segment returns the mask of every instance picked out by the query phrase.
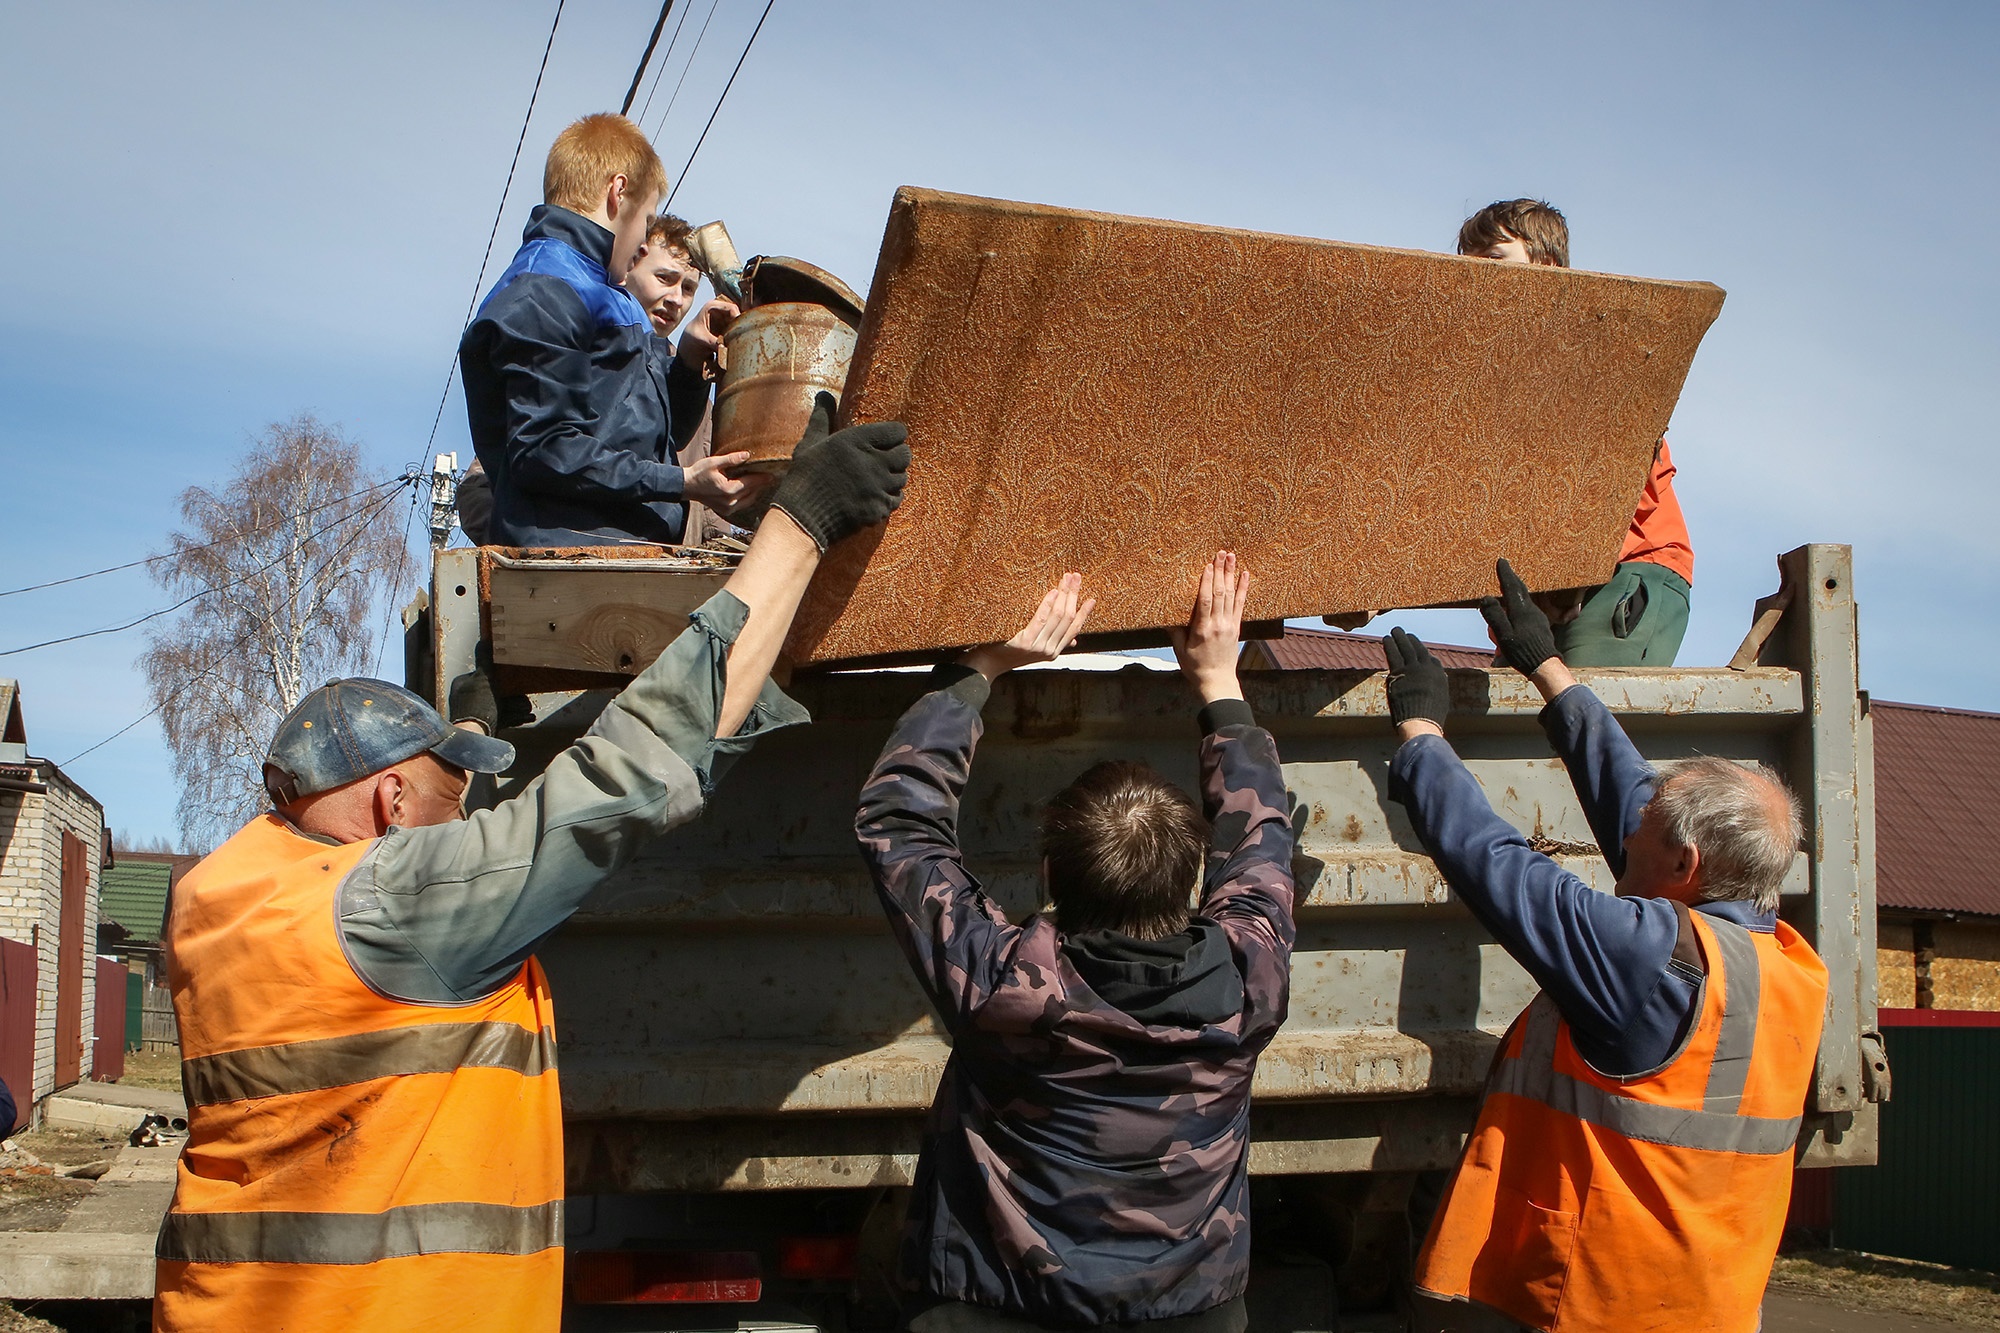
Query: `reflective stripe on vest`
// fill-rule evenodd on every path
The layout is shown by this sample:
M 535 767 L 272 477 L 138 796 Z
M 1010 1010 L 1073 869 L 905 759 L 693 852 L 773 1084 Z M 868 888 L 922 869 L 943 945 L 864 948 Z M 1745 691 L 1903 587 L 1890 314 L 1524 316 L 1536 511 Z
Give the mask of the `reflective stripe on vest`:
M 554 1033 L 546 1027 L 535 1033 L 505 1021 L 420 1025 L 224 1052 L 183 1061 L 183 1079 L 191 1107 L 327 1089 L 390 1076 L 446 1073 L 465 1067 L 506 1069 L 533 1078 L 557 1066 Z
M 489 994 L 451 1005 L 422 1005 L 384 995 L 357 973 L 342 939 L 340 886 L 383 842 L 328 846 L 268 816 L 253 821 L 180 881 L 165 940 L 183 1047 L 190 1133 L 159 1240 L 153 1326 L 163 1333 L 282 1328 L 294 1333 L 341 1333 L 354 1327 L 553 1329 L 560 1323 L 563 1215 L 562 1131 L 552 999 L 534 960 Z
M 1789 1201 L 1792 1163 L 1825 1009 L 1828 971 L 1797 932 L 1780 920 L 1768 935 L 1698 911 L 1687 917 L 1709 968 L 1684 1037 L 1668 1062 L 1651 1071 L 1622 1077 L 1600 1073 L 1583 1057 L 1550 997 L 1539 994 L 1505 1037 L 1479 1116 L 1417 1261 L 1414 1285 L 1433 1296 L 1479 1302 L 1528 1327 L 1562 1333 L 1618 1330 L 1753 1332 Z
M 1794 1148 L 1803 1118 L 1776 1119 L 1738 1114 L 1755 1046 L 1761 983 L 1759 960 L 1748 931 L 1731 922 L 1708 922 L 1722 957 L 1725 988 L 1718 1038 L 1700 1111 L 1631 1098 L 1560 1072 L 1554 1066 L 1560 1016 L 1546 992 L 1538 995 L 1524 1017 L 1525 1027 L 1519 1057 L 1502 1060 L 1489 1090 L 1532 1099 L 1560 1112 L 1638 1140 L 1697 1150 L 1763 1155 L 1787 1153 Z
M 563 1232 L 562 1201 L 524 1207 L 458 1202 L 403 1206 L 371 1214 L 292 1212 L 169 1213 L 158 1236 L 157 1258 L 182 1262 L 358 1265 L 411 1256 L 450 1253 L 528 1255 L 561 1245 Z

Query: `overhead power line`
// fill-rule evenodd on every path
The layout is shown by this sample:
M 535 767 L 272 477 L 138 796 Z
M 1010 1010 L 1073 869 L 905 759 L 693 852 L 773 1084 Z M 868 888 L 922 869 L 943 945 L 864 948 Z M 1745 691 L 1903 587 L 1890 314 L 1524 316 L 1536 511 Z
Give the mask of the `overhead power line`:
M 151 556 L 145 558 L 38 584 L 0 591 L 0 598 L 53 588 L 155 563 L 181 555 L 238 540 L 293 521 L 298 518 L 370 493 L 402 480 L 397 478 L 338 497 L 277 518 L 268 523 L 235 531 L 213 541 Z
M 673 7 L 674 0 L 664 0 L 659 14 L 621 107 L 620 115 L 628 115 L 636 96 L 639 85 L 651 60 L 661 34 Z
M 670 65 L 672 55 L 678 44 L 678 40 L 690 12 L 689 8 L 683 8 L 665 52 L 661 56 L 652 82 L 649 86 L 646 99 L 641 108 L 639 115 L 633 118 L 642 128 L 658 87 L 666 70 Z
M 1 658 L 128 630 L 178 610 L 201 598 L 235 587 L 266 571 L 286 557 L 282 554 L 227 583 L 204 589 L 177 602 L 124 623 L 0 651 Z M 392 491 L 360 517 L 356 526 L 363 527 L 395 498 L 396 492 Z M 303 541 L 310 541 L 349 520 L 337 519 L 308 535 Z M 405 475 L 383 485 L 414 484 L 421 479 L 413 475 Z
M 675 193 L 684 181 L 717 116 L 770 12 L 775 0 L 767 0 L 764 10 L 744 48 L 713 110 L 670 193 L 666 205 L 670 207 Z
M 702 26 L 684 64 L 679 78 L 660 119 L 655 124 L 651 137 L 657 138 L 664 128 L 698 53 L 703 40 L 718 7 L 720 0 L 711 0 L 711 4 Z
M 345 554 L 367 531 L 367 520 L 394 498 L 392 493 L 357 525 L 355 530 L 308 575 L 307 581 L 315 580 Z M 56 766 L 66 768 L 125 734 L 161 711 L 164 706 L 163 702 L 155 705 L 116 731 Z M 192 677 L 181 686 L 183 690 L 206 680 L 213 675 L 232 654 L 226 650 L 213 657 Z M 258 630 L 267 627 L 276 619 L 281 606 L 274 604 L 257 623 Z M 231 585 L 207 591 L 222 591 Z M 397 477 L 396 482 L 412 479 Z M 407 524 L 404 538 L 407 543 Z
M 545 48 L 499 203 L 465 317 L 460 324 L 462 329 L 469 324 L 476 306 L 485 271 L 489 265 L 493 246 L 511 189 L 525 137 L 534 111 L 566 0 L 558 0 Z M 433 446 L 458 363 L 455 348 L 425 450 L 427 456 Z

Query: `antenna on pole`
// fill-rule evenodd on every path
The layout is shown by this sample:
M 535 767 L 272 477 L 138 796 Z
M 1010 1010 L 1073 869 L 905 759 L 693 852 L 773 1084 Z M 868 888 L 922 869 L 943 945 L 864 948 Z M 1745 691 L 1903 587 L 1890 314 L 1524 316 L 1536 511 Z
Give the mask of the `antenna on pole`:
M 445 547 L 457 522 L 455 503 L 458 476 L 456 452 L 437 454 L 430 478 L 431 496 L 429 527 L 432 548 L 439 550 Z

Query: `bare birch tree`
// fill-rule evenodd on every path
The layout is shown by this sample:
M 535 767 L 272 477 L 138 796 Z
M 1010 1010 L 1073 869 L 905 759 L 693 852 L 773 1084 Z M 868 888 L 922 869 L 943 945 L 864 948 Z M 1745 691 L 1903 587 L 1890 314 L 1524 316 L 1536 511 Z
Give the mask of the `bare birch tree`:
M 265 807 L 260 765 L 275 726 L 305 694 L 330 678 L 373 673 L 384 604 L 405 589 L 413 572 L 406 532 L 407 493 L 394 477 L 364 469 L 357 445 L 307 414 L 266 428 L 220 493 L 192 486 L 179 497 L 183 525 L 153 568 L 155 580 L 178 598 L 200 594 L 180 615 L 151 633 L 141 660 L 182 788 L 176 815 L 183 838 L 190 845 L 213 846 Z

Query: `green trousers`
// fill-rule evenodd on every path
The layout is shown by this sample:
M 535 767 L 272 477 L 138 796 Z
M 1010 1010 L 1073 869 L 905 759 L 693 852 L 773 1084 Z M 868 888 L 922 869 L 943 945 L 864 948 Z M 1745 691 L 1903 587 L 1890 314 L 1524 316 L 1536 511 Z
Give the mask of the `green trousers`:
M 1572 667 L 1672 666 L 1688 625 L 1691 586 L 1675 572 L 1656 563 L 1635 561 L 1618 564 L 1612 580 L 1595 591 L 1584 603 L 1577 619 L 1555 628 L 1556 645 L 1563 661 Z

